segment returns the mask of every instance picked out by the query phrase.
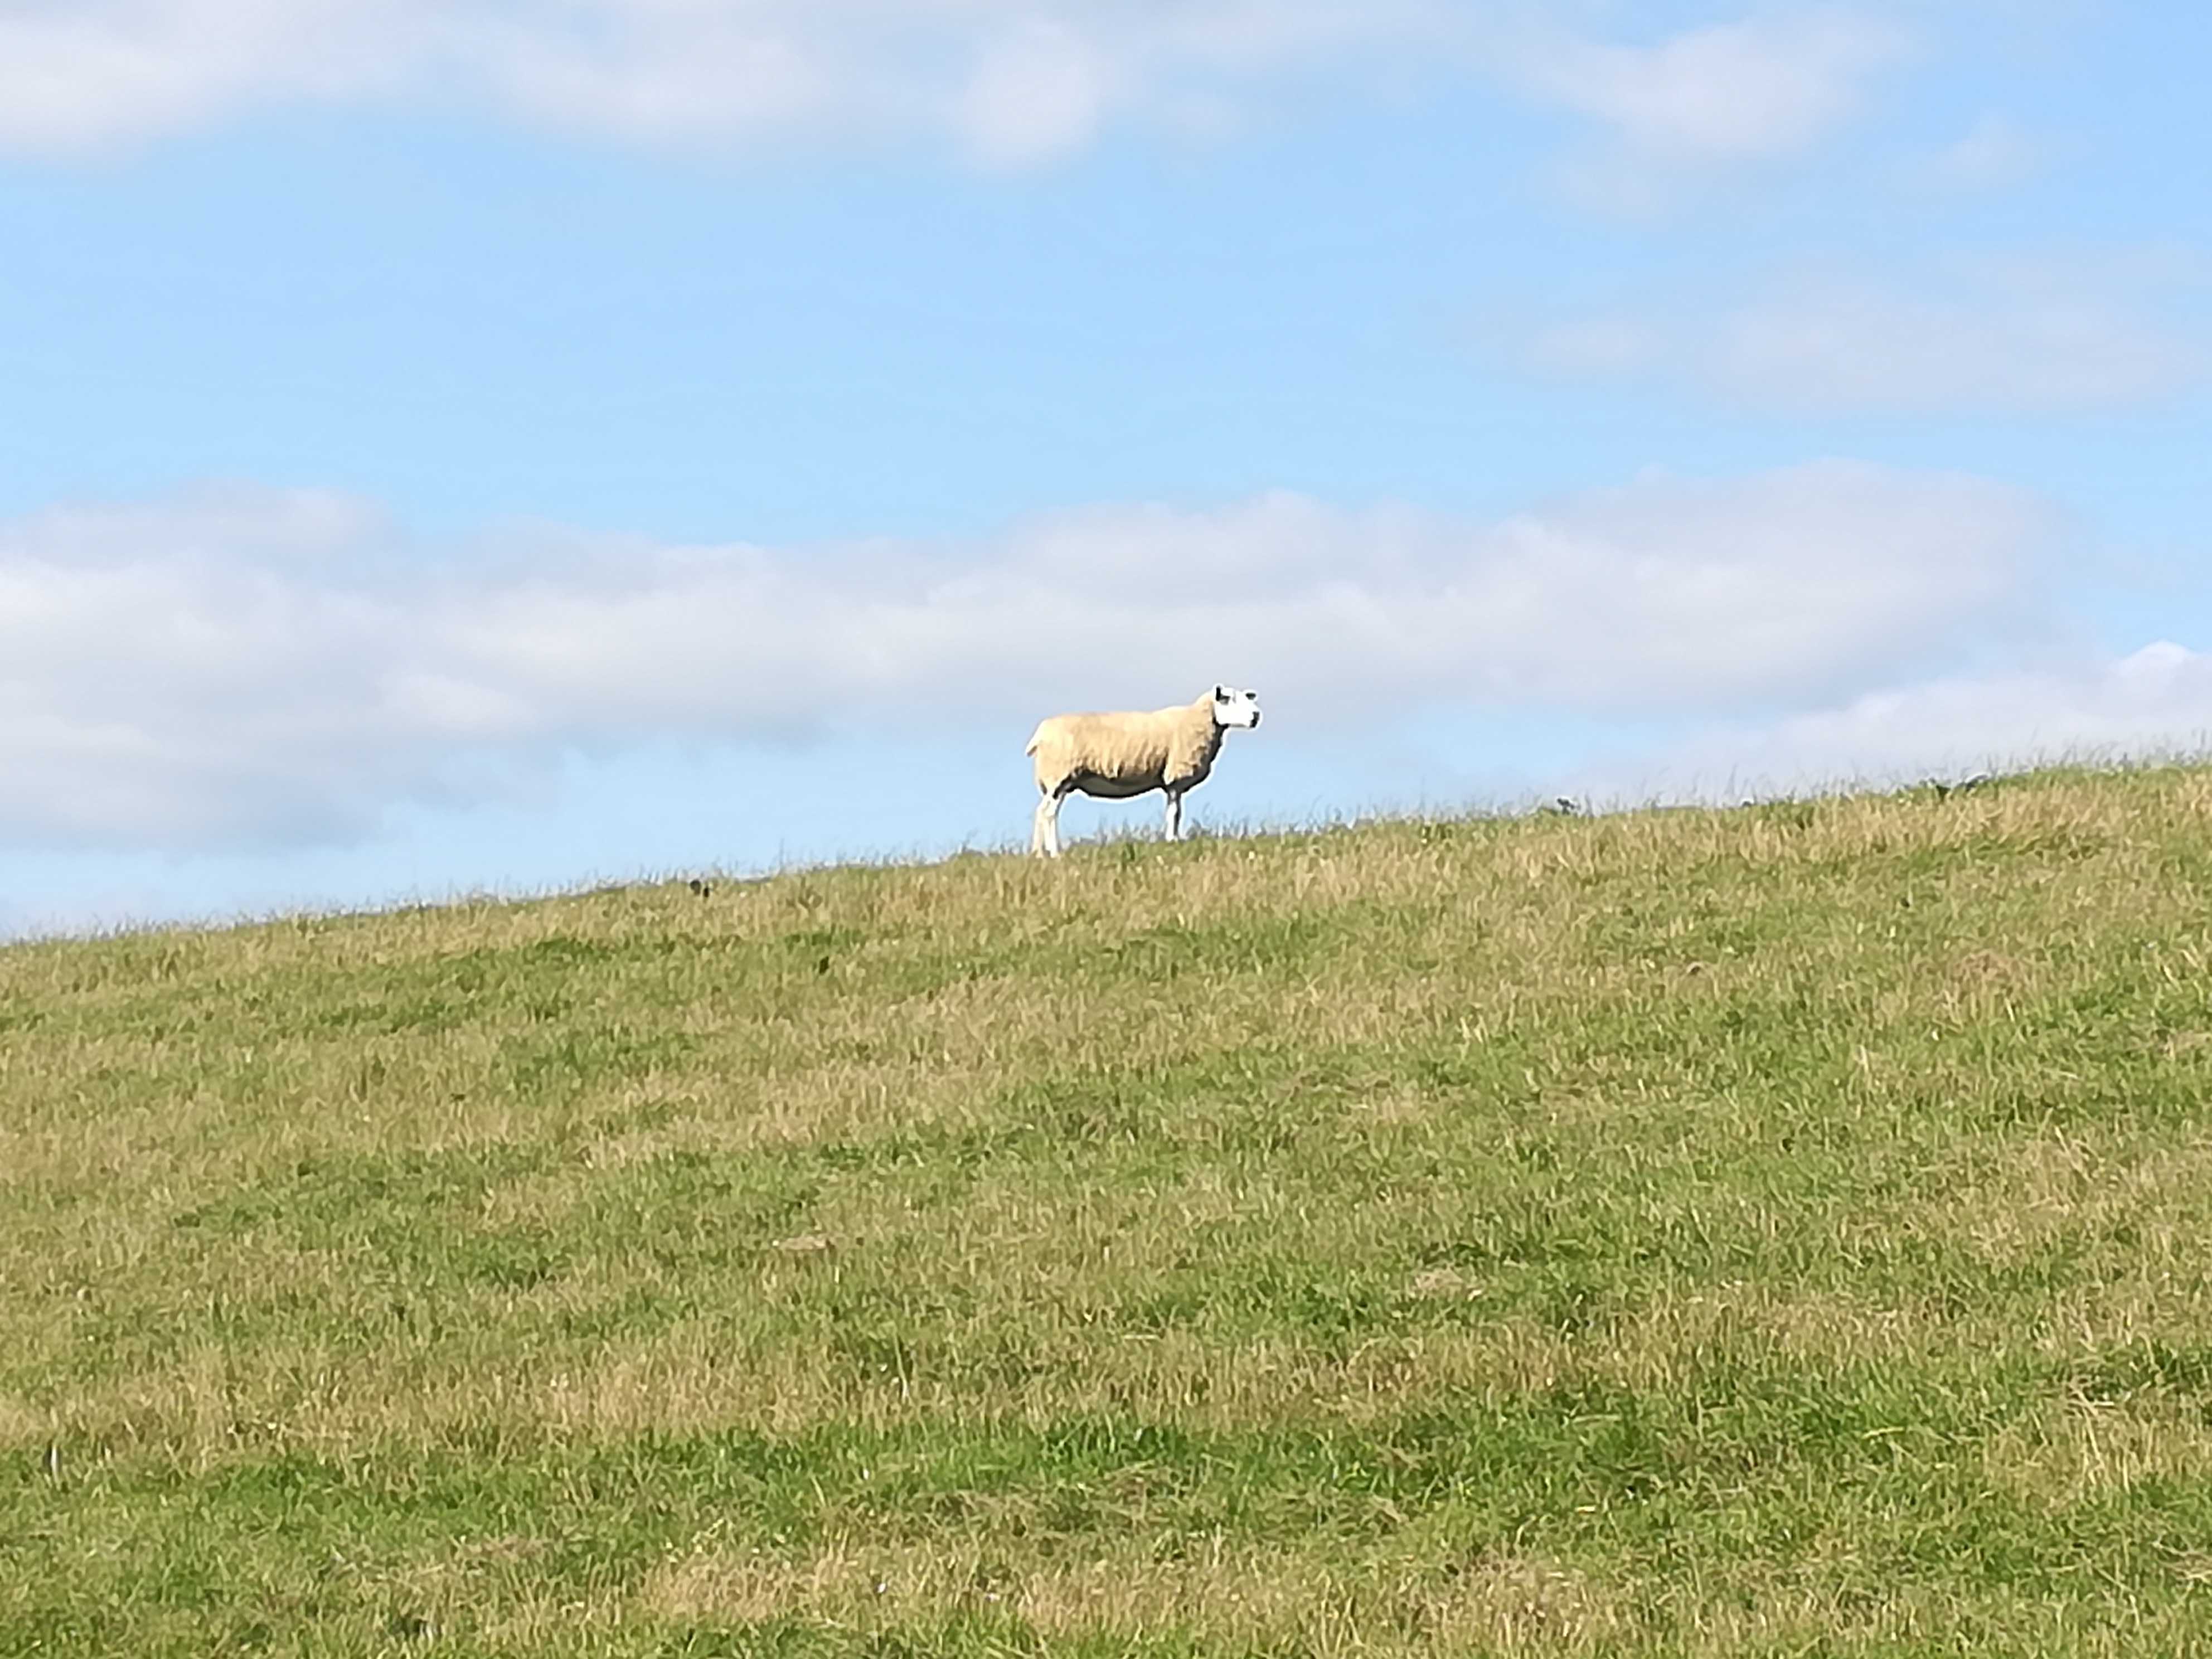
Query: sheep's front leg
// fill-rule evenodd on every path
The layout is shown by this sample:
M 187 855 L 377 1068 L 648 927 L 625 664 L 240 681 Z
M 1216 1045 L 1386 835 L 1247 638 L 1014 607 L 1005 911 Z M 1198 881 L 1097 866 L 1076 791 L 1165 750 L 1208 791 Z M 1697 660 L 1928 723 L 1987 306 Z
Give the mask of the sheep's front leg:
M 1030 852 L 1034 855 L 1058 857 L 1061 851 L 1057 826 L 1057 817 L 1065 795 L 1060 792 L 1045 793 L 1035 812 Z
M 1165 792 L 1165 838 L 1171 842 L 1181 839 L 1182 807 L 1182 792 L 1171 789 Z

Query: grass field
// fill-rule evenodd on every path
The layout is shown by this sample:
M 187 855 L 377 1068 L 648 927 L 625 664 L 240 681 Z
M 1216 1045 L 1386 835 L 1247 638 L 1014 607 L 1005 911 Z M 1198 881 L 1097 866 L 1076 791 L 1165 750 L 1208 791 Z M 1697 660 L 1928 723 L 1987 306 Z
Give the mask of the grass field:
M 2045 774 L 1977 788 L 1705 811 L 1416 823 L 1212 842 L 1080 847 L 1058 868 L 1000 856 L 579 896 L 0 950 L 0 1652 L 9 1655 L 2148 1654 L 2212 1646 L 2212 771 Z

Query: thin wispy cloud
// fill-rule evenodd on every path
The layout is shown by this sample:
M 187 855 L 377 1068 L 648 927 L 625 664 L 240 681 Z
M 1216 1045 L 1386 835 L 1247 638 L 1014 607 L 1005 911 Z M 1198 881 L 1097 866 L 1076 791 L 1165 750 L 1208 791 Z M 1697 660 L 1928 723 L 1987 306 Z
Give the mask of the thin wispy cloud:
M 1980 116 L 1966 132 L 1928 157 L 1917 172 L 1919 181 L 1942 190 L 1966 192 L 1996 190 L 2019 185 L 2036 174 L 2050 160 L 2050 147 L 2008 117 L 1992 112 Z
M 1151 705 L 1224 676 L 1266 687 L 1272 704 L 1310 728 L 1391 720 L 1418 698 L 1643 713 L 1808 702 L 1881 682 L 1928 656 L 2034 633 L 2041 563 L 2061 530 L 2032 495 L 1975 479 L 1826 462 L 1717 483 L 1653 477 L 1484 525 L 1394 507 L 1352 514 L 1294 495 L 1266 495 L 1208 513 L 1112 507 L 1035 520 L 983 545 L 676 546 L 520 529 L 476 547 L 411 548 L 361 504 L 325 495 L 243 490 L 42 514 L 0 528 L 0 836 L 20 844 L 204 847 L 327 841 L 365 834 L 393 801 L 491 799 L 562 749 L 670 738 L 784 742 L 945 725 L 1019 732 L 1048 706 Z
M 1585 119 L 1599 137 L 1569 169 L 1580 189 L 1600 197 L 1668 187 L 1687 174 L 1798 154 L 1859 110 L 1873 77 L 1906 58 L 1911 37 L 1882 13 L 1830 6 L 1713 15 L 1657 40 L 1631 45 L 1567 27 L 1559 10 L 1519 0 L 1180 0 L 1125 8 L 1064 0 L 21 0 L 0 14 L 0 151 L 65 155 L 145 141 L 246 113 L 299 105 L 476 102 L 532 123 L 652 143 L 744 144 L 770 138 L 875 142 L 934 136 L 985 166 L 1028 167 L 1079 149 L 1117 122 L 1173 131 L 1212 128 L 1298 83 L 1439 76 L 1508 88 Z
M 1809 413 L 1859 410 L 2008 414 L 2063 414 L 2156 404 L 2200 386 L 2212 369 L 2212 349 L 2197 299 L 2203 283 L 2186 265 L 2160 259 L 2025 258 L 1956 263 L 1881 278 L 1826 268 L 1773 277 L 1749 295 L 1708 313 L 1686 305 L 1625 308 L 1558 319 L 1529 330 L 1518 347 L 1526 363 L 1542 371 L 1575 376 L 1644 376 L 1689 381 L 1717 397 L 1759 407 Z
M 709 0 L 28 0 L 0 14 L 0 148 L 60 151 L 154 137 L 273 104 L 462 97 L 542 122 L 648 140 L 737 142 L 772 133 L 842 137 L 940 132 L 986 161 L 1017 162 L 1052 155 L 1089 140 L 1111 118 L 1170 118 L 1183 100 L 1235 94 L 1284 70 L 1339 61 L 1342 54 L 1463 38 L 1460 9 L 1442 0 L 1181 1 L 1138 8 L 1099 7 L 1070 0 L 758 0 L 740 6 Z

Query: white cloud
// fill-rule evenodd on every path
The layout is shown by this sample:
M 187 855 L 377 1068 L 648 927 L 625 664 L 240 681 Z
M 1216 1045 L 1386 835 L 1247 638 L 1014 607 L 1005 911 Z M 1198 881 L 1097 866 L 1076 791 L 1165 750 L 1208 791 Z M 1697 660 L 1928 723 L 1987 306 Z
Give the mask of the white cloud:
M 1122 8 L 1073 0 L 19 0 L 0 13 L 0 149 L 64 150 L 179 130 L 255 104 L 384 95 L 464 95 L 556 124 L 647 139 L 736 139 L 766 132 L 947 133 L 986 161 L 1030 161 L 1081 142 L 1116 113 L 1174 118 L 1188 103 L 1299 66 L 1338 64 L 1346 52 L 1464 37 L 1463 20 L 1449 0 L 1174 0 Z
M 1609 769 L 1597 778 L 1597 787 L 1632 798 L 1734 799 L 1747 794 L 1881 785 L 2074 759 L 2204 753 L 2212 747 L 2212 656 L 2162 641 L 2116 659 L 2081 661 L 1943 678 L 1863 694 L 1832 708 L 1796 714 L 1765 725 L 1734 724 L 1711 730 L 1655 760 Z
M 1799 155 L 1857 112 L 1876 73 L 1904 62 L 1912 50 L 1912 39 L 1896 23 L 1871 11 L 1823 7 L 1776 10 L 1690 28 L 1650 46 L 1634 46 L 1558 35 L 1523 49 L 1516 57 L 1517 77 L 1532 94 L 1592 118 L 1609 136 L 1607 143 L 1571 161 L 1563 176 L 1571 191 L 1592 204 L 1641 213 L 1667 205 L 1688 179 Z
M 2016 260 L 1924 271 L 1911 289 L 1819 270 L 1769 282 L 1763 291 L 1714 316 L 1613 312 L 1563 319 L 1532 330 L 1522 350 L 1528 363 L 1547 372 L 1577 374 L 1656 374 L 1692 380 L 1720 396 L 1765 408 L 1813 412 L 1859 410 L 2058 413 L 2156 403 L 2201 383 L 2212 360 L 2185 308 L 2172 302 L 2178 273 L 2144 261 Z
M 282 100 L 345 98 L 386 87 L 421 50 L 425 8 L 365 0 L 25 0 L 0 10 L 0 150 L 64 150 L 163 133 L 200 124 L 242 106 Z
M 1203 514 L 1122 507 L 1054 516 L 980 546 L 670 547 L 522 531 L 477 548 L 414 549 L 355 502 L 311 494 L 220 491 L 143 506 L 56 510 L 0 529 L 0 842 L 199 848 L 361 835 L 396 800 L 494 798 L 562 750 L 674 736 L 738 741 L 945 725 L 1003 730 L 1014 746 L 1038 714 L 1062 706 L 1152 706 L 1223 678 L 1259 684 L 1282 717 L 1308 727 L 1381 721 L 1432 699 L 1640 713 L 1816 702 L 2035 628 L 2038 562 L 2057 528 L 2036 501 L 1990 483 L 1831 462 L 1718 483 L 1651 477 L 1486 526 L 1394 507 L 1351 514 L 1282 494 Z
M 1112 6 L 1089 0 L 14 0 L 0 9 L 0 150 L 64 153 L 154 137 L 283 102 L 457 98 L 546 124 L 653 142 L 731 143 L 787 133 L 838 138 L 945 137 L 986 165 L 1030 164 L 1066 152 L 1121 120 L 1181 130 L 1217 129 L 1243 108 L 1322 78 L 1474 76 L 1510 85 L 1596 124 L 1611 146 L 1580 165 L 1599 193 L 1799 152 L 1852 114 L 1873 75 L 1905 55 L 1906 37 L 1873 10 L 1797 7 L 1705 22 L 1649 45 L 1622 45 L 1571 31 L 1539 0 L 1153 0 Z

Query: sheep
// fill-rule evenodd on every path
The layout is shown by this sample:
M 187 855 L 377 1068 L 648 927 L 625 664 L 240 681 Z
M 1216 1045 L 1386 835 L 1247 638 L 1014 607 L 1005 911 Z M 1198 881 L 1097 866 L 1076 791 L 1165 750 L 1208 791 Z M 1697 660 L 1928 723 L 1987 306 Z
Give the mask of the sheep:
M 1034 759 L 1036 781 L 1042 797 L 1036 811 L 1030 853 L 1056 858 L 1061 850 L 1058 830 L 1059 809 L 1067 794 L 1078 791 L 1095 797 L 1125 799 L 1158 789 L 1165 793 L 1165 834 L 1170 842 L 1181 838 L 1182 796 L 1208 777 L 1228 727 L 1256 728 L 1261 720 L 1256 692 L 1217 685 L 1189 703 L 1149 712 L 1085 713 L 1054 715 L 1039 723 L 1024 751 Z

